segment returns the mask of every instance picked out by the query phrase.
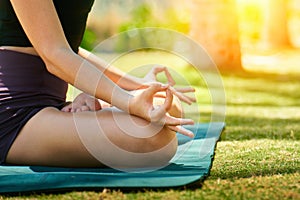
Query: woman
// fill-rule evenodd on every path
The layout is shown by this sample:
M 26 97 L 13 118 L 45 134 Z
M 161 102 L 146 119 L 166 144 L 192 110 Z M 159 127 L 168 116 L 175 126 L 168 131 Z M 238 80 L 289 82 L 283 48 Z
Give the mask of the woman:
M 176 91 L 172 86 L 172 78 L 165 68 L 157 67 L 150 71 L 144 79 L 136 78 L 125 74 L 114 68 L 107 68 L 103 61 L 85 50 L 79 47 L 85 27 L 87 17 L 94 0 L 9 0 L 0 0 L 0 110 L 0 164 L 38 165 L 72 167 L 91 167 L 107 165 L 129 167 L 143 167 L 163 165 L 171 159 L 175 152 L 177 143 L 175 135 L 175 130 L 192 137 L 192 133 L 180 126 L 187 124 L 193 124 L 193 120 L 172 117 L 167 112 L 172 110 L 173 94 L 189 103 L 195 100 L 182 94 L 194 90 Z M 65 105 L 65 98 L 68 82 L 83 91 L 70 105 Z M 124 154 L 116 152 L 114 146 L 127 152 L 149 154 L 146 158 L 124 158 Z M 164 71 L 171 85 L 166 85 L 156 82 L 151 84 L 157 73 Z M 165 93 L 165 100 L 160 106 L 153 105 L 153 98 L 160 92 Z M 101 99 L 116 108 L 102 108 L 97 99 Z M 95 146 L 99 147 L 99 156 L 95 156 L 89 147 Z M 127 91 L 144 88 L 138 95 L 133 95 Z M 83 135 L 89 135 L 89 143 L 84 143 L 82 139 Z M 129 122 L 123 127 L 130 132 L 124 130 L 118 123 L 124 121 Z M 95 119 L 99 126 L 94 126 L 89 123 Z M 153 129 L 160 127 L 153 135 Z M 95 134 L 104 140 L 96 139 Z M 104 142 L 107 137 L 111 143 Z

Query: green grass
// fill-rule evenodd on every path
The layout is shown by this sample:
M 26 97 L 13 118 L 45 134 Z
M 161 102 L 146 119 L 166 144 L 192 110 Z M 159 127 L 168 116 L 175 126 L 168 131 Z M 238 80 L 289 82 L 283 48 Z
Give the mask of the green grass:
M 300 199 L 300 78 L 299 74 L 286 75 L 272 74 L 259 74 L 250 73 L 238 75 L 223 74 L 222 78 L 226 95 L 226 128 L 216 149 L 216 153 L 211 173 L 202 186 L 200 184 L 182 189 L 150 190 L 131 191 L 105 190 L 99 192 L 93 191 L 76 191 L 59 194 L 37 194 L 11 197 L 5 196 L 0 196 L 0 200 L 5 199 L 106 199 L 118 200 L 123 199 L 196 199 Z M 187 116 L 198 119 L 196 108 L 201 114 L 200 121 L 209 121 L 211 114 L 211 98 L 205 81 L 194 75 L 185 62 L 177 58 L 167 55 L 153 54 L 164 65 L 173 66 L 177 73 L 184 77 L 177 77 L 179 83 L 184 84 L 187 80 L 197 88 L 196 96 L 200 105 L 194 104 L 191 109 L 185 106 Z M 151 58 L 137 53 L 119 60 L 114 64 L 128 71 L 135 67 L 151 63 Z M 139 71 L 138 75 L 143 75 Z

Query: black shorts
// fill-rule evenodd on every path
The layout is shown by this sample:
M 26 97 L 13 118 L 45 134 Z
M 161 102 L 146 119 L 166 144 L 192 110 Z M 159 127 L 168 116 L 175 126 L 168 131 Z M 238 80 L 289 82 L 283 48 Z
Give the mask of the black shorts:
M 48 72 L 44 63 L 40 57 L 8 50 L 0 50 L 0 164 L 4 164 L 8 152 L 15 139 L 22 128 L 26 124 L 29 119 L 42 109 L 46 107 L 55 107 L 60 109 L 64 105 L 65 101 L 68 84 L 64 81 L 51 74 Z

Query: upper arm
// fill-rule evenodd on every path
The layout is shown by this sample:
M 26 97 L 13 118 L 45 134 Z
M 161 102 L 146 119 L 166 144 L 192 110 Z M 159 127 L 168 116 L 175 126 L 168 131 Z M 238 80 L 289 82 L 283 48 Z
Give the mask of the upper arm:
M 58 16 L 54 5 L 52 0 L 10 0 L 17 16 L 27 36 L 35 49 L 41 57 L 46 61 L 53 51 L 61 49 L 71 49 L 67 41 L 65 36 Z

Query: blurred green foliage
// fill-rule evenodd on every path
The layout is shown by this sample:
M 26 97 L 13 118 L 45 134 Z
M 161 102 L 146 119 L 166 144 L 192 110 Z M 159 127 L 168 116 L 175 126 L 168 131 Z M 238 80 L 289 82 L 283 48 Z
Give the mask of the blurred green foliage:
M 124 22 L 119 28 L 119 30 L 120 32 L 127 31 L 134 28 L 140 28 L 147 27 L 152 26 L 150 27 L 156 26 L 158 25 L 156 21 L 153 19 L 153 15 L 152 10 L 150 6 L 146 4 L 142 4 L 136 8 L 131 12 L 131 17 L 130 21 Z
M 154 14 L 153 9 L 151 6 L 146 3 L 145 3 L 138 6 L 131 12 L 131 16 L 129 21 L 122 23 L 119 28 L 119 32 L 127 31 L 136 28 L 155 27 L 166 28 L 170 29 L 184 33 L 188 33 L 189 29 L 189 21 L 185 21 L 181 19 L 179 14 L 175 9 L 171 7 L 167 9 L 162 12 L 160 17 L 158 17 Z
M 156 13 L 154 14 L 152 7 L 146 3 L 143 3 L 135 8 L 131 13 L 130 20 L 126 21 L 120 25 L 118 31 L 120 32 L 124 32 L 128 31 L 128 34 L 122 34 L 115 48 L 115 51 L 125 51 L 130 49 L 134 49 L 136 47 L 144 47 L 148 46 L 153 42 L 151 39 L 142 37 L 142 36 L 133 37 L 129 34 L 133 33 L 131 30 L 142 28 L 149 28 L 149 27 L 153 28 L 157 27 L 158 28 L 164 28 L 169 29 L 183 33 L 187 34 L 189 30 L 189 21 L 184 21 L 179 18 L 179 13 L 175 11 L 172 7 L 168 9 L 161 13 L 159 18 Z M 161 36 L 159 37 L 166 38 L 166 36 L 159 35 Z
M 85 31 L 82 41 L 80 46 L 85 49 L 89 51 L 93 51 L 92 50 L 96 44 L 97 42 L 97 34 L 92 30 L 88 28 Z
M 169 29 L 183 33 L 188 34 L 190 26 L 190 21 L 189 17 L 190 13 L 186 10 L 180 10 L 180 12 L 171 6 L 166 9 L 162 9 L 158 10 L 146 3 L 141 4 L 136 6 L 130 13 L 128 17 L 122 18 L 121 14 L 118 16 L 113 16 L 118 18 L 122 22 L 118 24 L 104 24 L 100 27 L 90 27 L 88 26 L 83 38 L 81 46 L 86 49 L 91 50 L 100 42 L 99 39 L 102 40 L 108 38 L 114 34 L 128 32 L 127 34 L 122 34 L 118 41 L 114 50 L 118 52 L 127 50 L 137 46 L 146 46 L 152 42 L 151 39 L 146 39 L 142 37 L 132 37 L 131 32 L 130 31 L 141 28 L 151 27 L 164 28 Z M 117 26 L 116 31 L 108 35 L 107 30 L 108 26 L 112 27 Z M 103 18 L 103 21 L 108 18 Z M 111 16 L 104 16 L 109 18 Z

